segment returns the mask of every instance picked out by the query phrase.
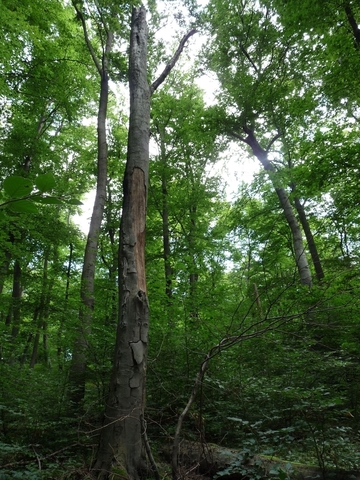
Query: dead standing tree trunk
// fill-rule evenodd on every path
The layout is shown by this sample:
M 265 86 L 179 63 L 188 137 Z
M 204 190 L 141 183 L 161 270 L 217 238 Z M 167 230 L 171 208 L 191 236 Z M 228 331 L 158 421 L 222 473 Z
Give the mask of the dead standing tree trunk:
M 142 441 L 142 419 L 145 401 L 146 362 L 148 345 L 149 311 L 147 294 L 145 268 L 145 232 L 149 160 L 150 96 L 165 79 L 172 69 L 181 53 L 187 40 L 195 31 L 191 31 L 183 38 L 177 51 L 158 79 L 149 87 L 147 80 L 147 34 L 146 11 L 143 7 L 133 9 L 131 29 L 129 67 L 130 112 L 127 161 L 123 185 L 123 206 L 120 230 L 119 265 L 119 315 L 114 360 L 109 395 L 106 403 L 104 425 L 101 431 L 97 455 L 93 468 L 94 478 L 103 479 L 109 478 L 113 464 L 122 476 L 131 480 L 138 480 L 144 467 Z
M 288 196 L 284 188 L 276 185 L 273 180 L 274 187 L 287 222 L 291 230 L 296 263 L 300 278 L 302 284 L 310 287 L 312 284 L 312 278 L 304 246 L 302 233 Z M 240 140 L 250 146 L 254 154 L 266 170 L 270 172 L 275 172 L 275 168 L 268 158 L 267 150 L 263 149 L 258 142 L 252 130 L 245 126 L 243 129 L 247 136 L 245 138 L 233 132 L 229 133 L 234 137 Z M 270 146 L 273 142 L 276 138 L 270 143 Z

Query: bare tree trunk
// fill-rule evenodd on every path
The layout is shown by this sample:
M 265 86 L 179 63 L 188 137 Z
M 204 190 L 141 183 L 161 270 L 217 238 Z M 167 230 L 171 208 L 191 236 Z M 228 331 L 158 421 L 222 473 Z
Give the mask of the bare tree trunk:
M 292 235 L 294 249 L 295 259 L 299 274 L 301 283 L 308 286 L 312 286 L 312 278 L 306 254 L 301 230 L 288 196 L 284 188 L 277 186 L 273 179 L 273 184 L 286 219 L 291 231 Z M 263 166 L 266 171 L 275 172 L 275 168 L 268 158 L 267 153 L 259 144 L 252 130 L 246 126 L 242 128 L 247 135 L 246 139 L 233 132 L 230 134 L 250 146 L 254 154 Z
M 83 15 L 74 1 L 72 2 L 83 25 L 85 40 L 95 65 L 100 75 L 100 93 L 97 123 L 98 141 L 97 182 L 96 193 L 85 250 L 81 281 L 81 305 L 79 313 L 79 325 L 74 345 L 69 375 L 69 380 L 71 387 L 71 399 L 76 410 L 80 405 L 85 395 L 85 386 L 88 340 L 91 331 L 94 305 L 94 295 L 95 269 L 100 229 L 104 210 L 106 195 L 107 169 L 107 146 L 106 123 L 109 89 L 108 66 L 108 55 L 111 51 L 113 42 L 113 33 L 106 28 L 106 43 L 100 63 L 95 55 L 92 45 L 88 37 L 86 23 Z
M 177 61 L 187 39 L 194 31 L 185 36 L 171 61 L 157 80 L 149 87 L 147 79 L 147 34 L 146 11 L 143 7 L 133 9 L 131 26 L 129 68 L 130 108 L 127 161 L 123 185 L 123 205 L 120 229 L 119 264 L 119 315 L 113 368 L 110 384 L 110 390 L 105 409 L 105 421 L 101 431 L 98 452 L 93 468 L 94 476 L 99 479 L 108 479 L 114 463 L 125 479 L 138 480 L 144 467 L 143 450 L 142 419 L 145 401 L 146 364 L 148 345 L 149 311 L 146 283 L 145 266 L 145 232 L 149 163 L 150 96 L 165 79 Z

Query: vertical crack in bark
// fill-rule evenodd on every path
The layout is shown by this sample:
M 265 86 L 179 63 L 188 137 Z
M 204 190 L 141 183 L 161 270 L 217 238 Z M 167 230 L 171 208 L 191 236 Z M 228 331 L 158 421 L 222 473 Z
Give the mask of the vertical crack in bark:
M 132 201 L 133 233 L 135 238 L 134 255 L 138 279 L 138 285 L 141 290 L 145 292 L 147 291 L 146 285 L 145 262 L 145 230 L 146 208 L 146 194 L 145 175 L 142 169 L 138 168 L 134 168 L 133 175 L 133 189 L 131 193 L 132 197 Z

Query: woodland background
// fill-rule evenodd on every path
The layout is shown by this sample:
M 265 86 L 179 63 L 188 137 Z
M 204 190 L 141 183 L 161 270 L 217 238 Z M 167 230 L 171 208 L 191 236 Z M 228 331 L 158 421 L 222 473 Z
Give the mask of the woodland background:
M 360 411 L 359 239 L 360 85 L 360 5 L 354 0 L 211 0 L 205 5 L 189 1 L 150 2 L 146 5 L 149 29 L 148 74 L 150 84 L 168 63 L 184 34 L 195 29 L 174 69 L 151 97 L 149 180 L 146 233 L 146 272 L 150 313 L 145 410 L 146 433 L 156 462 L 162 462 L 160 451 L 175 438 L 179 418 L 183 419 L 181 436 L 189 440 L 214 443 L 242 450 L 244 456 L 259 453 L 327 468 L 360 469 L 359 433 Z M 64 479 L 91 478 L 113 363 L 119 305 L 118 282 L 119 233 L 128 132 L 128 52 L 133 4 L 106 0 L 1 0 L 0 121 L 0 179 L 0 479 Z M 89 232 L 86 238 L 73 220 L 86 193 L 96 188 L 97 194 Z M 261 167 L 250 182 L 242 181 L 240 172 L 256 163 Z M 211 85 L 217 85 L 214 97 L 206 93 Z M 235 185 L 235 192 L 230 199 L 227 185 Z M 120 473 L 109 478 L 137 478 Z M 161 479 L 171 474 L 164 464 Z M 183 414 L 190 398 L 191 408 Z

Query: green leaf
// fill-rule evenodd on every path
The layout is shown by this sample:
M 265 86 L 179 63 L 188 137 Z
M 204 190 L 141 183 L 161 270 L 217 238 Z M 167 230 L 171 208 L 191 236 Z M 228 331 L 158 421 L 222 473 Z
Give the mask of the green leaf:
M 35 180 L 35 184 L 39 191 L 43 193 L 46 192 L 50 192 L 55 186 L 55 179 L 52 173 L 47 173 L 45 174 L 39 175 Z
M 43 204 L 54 205 L 64 204 L 65 203 L 61 200 L 55 197 L 49 196 L 39 197 L 41 196 L 34 196 L 30 198 L 35 202 Z
M 15 175 L 8 177 L 4 180 L 3 185 L 4 191 L 5 189 L 6 194 L 13 198 L 18 198 L 26 196 L 30 194 L 33 188 L 32 182 L 28 179 L 18 176 Z
M 76 199 L 70 199 L 68 200 L 64 200 L 64 204 L 65 203 L 69 205 L 74 205 L 79 206 L 84 204 L 80 201 Z
M 35 204 L 31 201 L 27 200 L 19 200 L 8 204 L 8 208 L 15 212 L 22 213 L 38 213 L 38 209 Z
M 269 470 L 269 474 L 272 475 L 278 475 L 280 473 L 278 468 L 272 468 Z

